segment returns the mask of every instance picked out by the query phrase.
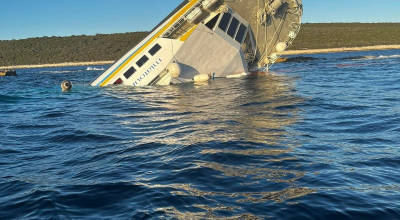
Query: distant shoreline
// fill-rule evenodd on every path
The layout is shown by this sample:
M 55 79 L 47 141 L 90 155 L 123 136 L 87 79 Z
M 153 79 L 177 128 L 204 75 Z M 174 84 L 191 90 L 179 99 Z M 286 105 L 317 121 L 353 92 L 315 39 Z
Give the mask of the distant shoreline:
M 292 55 L 300 55 L 313 54 L 328 53 L 349 52 L 364 51 L 383 50 L 400 49 L 400 45 L 377 45 L 375 46 L 354 47 L 333 48 L 323 49 L 316 49 L 296 50 L 292 50 L 286 51 L 282 53 L 283 56 Z
M 53 64 L 47 64 L 29 65 L 24 65 L 6 66 L 0 66 L 0 69 L 24 69 L 37 68 L 56 67 L 61 67 L 80 66 L 86 66 L 101 65 L 105 65 L 114 63 L 116 61 L 92 61 L 90 62 L 69 62 Z
M 323 49 L 316 49 L 296 50 L 292 50 L 286 51 L 282 53 L 283 56 L 294 55 L 318 54 L 325 53 L 349 52 L 361 51 L 384 50 L 396 49 L 400 49 L 400 45 L 378 45 L 376 46 L 354 47 L 335 48 Z M 53 64 L 49 64 L 27 65 L 5 66 L 0 66 L 0 69 L 26 69 L 35 68 L 58 67 L 82 66 L 105 65 L 114 63 L 116 61 L 93 61 L 91 62 L 69 62 Z

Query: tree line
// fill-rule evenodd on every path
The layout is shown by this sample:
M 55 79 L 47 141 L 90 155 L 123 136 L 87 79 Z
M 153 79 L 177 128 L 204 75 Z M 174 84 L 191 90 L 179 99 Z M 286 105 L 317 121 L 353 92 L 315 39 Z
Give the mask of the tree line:
M 116 60 L 122 56 L 140 41 L 147 36 L 148 32 L 130 32 L 132 33 L 108 34 L 99 34 L 91 36 L 82 35 L 78 36 L 60 37 L 49 37 L 31 38 L 19 40 L 6 40 L 0 41 L 0 66 L 45 64 L 71 62 L 110 61 Z M 302 49 L 320 49 L 344 47 L 352 47 L 381 45 L 400 44 L 400 23 L 307 23 L 302 25 L 300 32 L 294 43 L 290 48 L 291 50 Z
M 75 62 L 106 61 L 112 61 L 117 59 L 122 56 L 145 37 L 149 32 L 132 32 L 134 33 L 112 34 L 98 34 L 93 36 L 79 35 L 81 36 L 58 37 L 49 37 L 31 38 L 19 40 L 14 40 L 0 41 L 0 66 L 19 65 L 50 64 L 54 63 Z
M 301 49 L 325 49 L 330 48 L 353 47 L 384 45 L 393 45 L 400 44 L 400 23 L 308 23 L 302 25 L 300 32 L 290 49 L 292 50 Z

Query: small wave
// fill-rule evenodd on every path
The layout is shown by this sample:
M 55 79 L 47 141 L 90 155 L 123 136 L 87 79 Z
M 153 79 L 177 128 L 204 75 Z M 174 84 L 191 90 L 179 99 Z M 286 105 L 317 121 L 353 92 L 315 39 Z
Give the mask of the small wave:
M 56 74 L 69 73 L 76 72 L 78 71 L 65 70 L 63 71 L 41 71 L 38 73 L 45 74 Z
M 400 58 L 400 55 L 392 55 L 386 56 L 380 55 L 382 56 L 379 56 L 375 59 L 389 59 L 396 58 Z
M 25 99 L 25 98 L 14 96 L 0 95 L 0 103 L 16 103 L 20 101 L 21 100 Z
M 341 59 L 343 60 L 372 60 L 387 59 L 400 58 L 400 55 L 381 55 L 379 56 L 363 56 L 347 57 Z
M 306 62 L 318 60 L 328 60 L 325 58 L 320 58 L 303 56 L 300 56 L 296 57 L 290 57 L 284 60 L 286 61 L 283 62 L 294 62 L 298 63 L 302 62 Z
M 103 68 L 89 67 L 88 66 L 86 70 L 89 71 L 102 71 L 106 69 Z

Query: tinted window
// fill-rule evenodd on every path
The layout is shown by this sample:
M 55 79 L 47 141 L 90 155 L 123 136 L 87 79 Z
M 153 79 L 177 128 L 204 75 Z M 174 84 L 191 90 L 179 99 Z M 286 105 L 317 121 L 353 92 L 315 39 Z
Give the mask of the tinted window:
M 229 28 L 227 34 L 233 38 L 235 35 L 237 28 L 239 24 L 239 21 L 235 18 L 233 17 Z
M 114 82 L 115 85 L 120 84 L 124 83 L 122 82 L 124 81 L 120 78 Z
M 216 16 L 210 20 L 210 21 L 206 23 L 206 25 L 209 29 L 213 29 L 215 26 L 219 18 L 218 14 L 217 16 Z
M 149 51 L 149 52 L 153 57 L 161 48 L 161 46 L 158 44 L 154 45 Z
M 239 42 L 240 43 L 242 43 L 242 41 L 244 37 L 244 35 L 246 31 L 246 26 L 242 24 L 241 24 L 238 30 L 235 40 Z
M 219 28 L 225 32 L 228 26 L 229 22 L 231 18 L 231 14 L 228 13 L 224 13 L 224 14 L 219 24 Z
M 142 67 L 149 59 L 145 54 L 143 57 L 139 59 L 136 63 L 138 67 Z
M 126 71 L 123 75 L 124 75 L 126 79 L 129 79 L 130 78 L 132 74 L 136 72 L 136 69 L 132 67 Z

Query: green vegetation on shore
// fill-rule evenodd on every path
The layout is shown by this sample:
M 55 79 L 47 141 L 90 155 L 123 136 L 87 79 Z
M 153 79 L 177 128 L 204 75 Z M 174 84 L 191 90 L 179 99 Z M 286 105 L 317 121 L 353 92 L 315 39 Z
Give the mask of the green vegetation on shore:
M 325 49 L 332 48 L 353 47 L 357 47 L 381 45 L 393 45 L 400 44 L 400 23 L 318 23 L 314 24 L 303 24 L 299 34 L 290 48 L 291 50 L 308 49 Z
M 23 65 L 45 64 L 71 62 L 81 62 L 100 61 L 115 60 L 121 57 L 142 39 L 146 36 L 148 32 L 132 32 L 134 33 L 111 34 L 100 34 L 93 36 L 89 36 L 51 37 L 31 38 L 19 40 L 0 41 L 0 66 Z M 320 49 L 344 47 L 355 47 L 379 45 L 389 45 L 400 44 L 400 23 L 322 23 L 320 24 L 303 24 L 299 35 L 290 49 L 292 50 L 305 49 Z
M 111 34 L 98 34 L 94 36 L 87 36 L 83 35 L 79 36 L 59 37 L 49 37 L 31 38 L 19 40 L 0 41 L 0 66 L 25 65 L 46 64 L 70 62 L 110 61 L 115 60 L 122 56 L 147 35 L 149 32 L 133 32 L 135 33 Z

